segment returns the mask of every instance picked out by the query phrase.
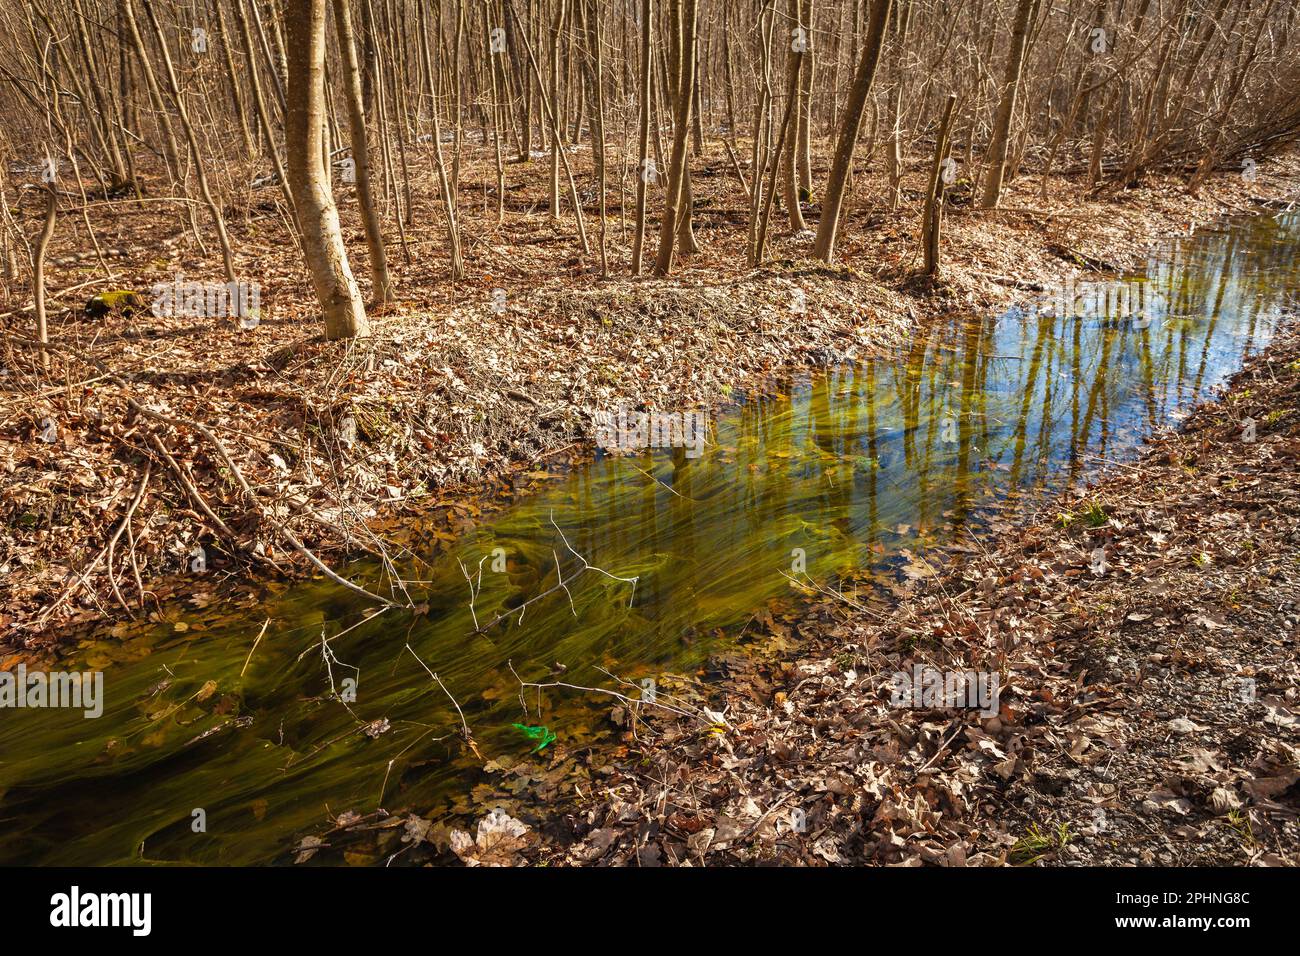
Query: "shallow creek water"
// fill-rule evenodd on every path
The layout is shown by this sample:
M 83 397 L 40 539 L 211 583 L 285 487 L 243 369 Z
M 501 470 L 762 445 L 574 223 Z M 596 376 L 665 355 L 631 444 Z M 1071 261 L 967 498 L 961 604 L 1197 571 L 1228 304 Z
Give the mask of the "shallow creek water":
M 420 558 L 401 569 L 428 612 L 384 611 L 325 581 L 302 582 L 238 607 L 213 595 L 167 606 L 165 622 L 92 632 L 59 667 L 104 672 L 105 712 L 95 720 L 73 710 L 0 710 L 0 863 L 287 863 L 296 842 L 344 811 L 411 810 L 434 818 L 487 812 L 474 798 L 487 761 L 547 763 L 512 723 L 545 724 L 565 749 L 609 739 L 609 698 L 560 687 L 528 692 L 529 715 L 520 702 L 520 679 L 612 688 L 635 696 L 647 676 L 668 687 L 730 643 L 772 602 L 791 600 L 792 552 L 802 548 L 811 579 L 901 580 L 914 556 L 979 536 L 1010 493 L 1049 494 L 1076 485 L 1106 462 L 1132 458 L 1153 428 L 1175 423 L 1266 342 L 1300 290 L 1300 215 L 1241 219 L 1170 244 L 1137 276 L 1084 286 L 996 316 L 957 317 L 932 324 L 894 356 L 838 366 L 796 381 L 780 395 L 747 399 L 711 418 L 709 446 L 699 459 L 665 449 L 626 459 L 597 455 L 449 539 L 428 538 Z M 570 591 L 551 594 L 480 634 L 476 628 L 554 585 L 557 557 Z M 483 759 L 470 752 L 459 737 L 460 715 L 429 671 L 455 696 Z M 382 568 L 360 563 L 349 572 L 372 588 L 386 587 Z M 633 585 L 588 570 L 566 550 L 551 517 L 575 551 Z M 473 611 L 461 562 L 472 571 L 484 569 Z M 506 570 L 491 570 L 495 548 L 504 549 Z M 191 826 L 201 807 L 206 831 Z

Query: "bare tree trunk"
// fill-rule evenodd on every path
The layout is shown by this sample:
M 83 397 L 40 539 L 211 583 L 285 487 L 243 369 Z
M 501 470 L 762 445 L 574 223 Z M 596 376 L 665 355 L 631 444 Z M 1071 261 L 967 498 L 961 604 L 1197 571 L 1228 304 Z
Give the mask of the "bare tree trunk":
M 788 88 L 796 113 L 796 123 L 801 123 L 801 87 L 800 78 L 811 42 L 810 25 L 802 21 L 800 0 L 788 0 L 788 14 L 794 26 L 791 30 L 787 68 L 791 75 L 788 80 Z M 782 181 L 790 228 L 794 233 L 806 228 L 800 204 L 799 183 L 800 148 L 798 131 L 790 138 L 778 161 L 783 165 Z
M 778 176 L 787 153 L 787 143 L 792 143 L 794 138 L 790 134 L 797 106 L 800 63 L 804 55 L 802 51 L 792 49 L 791 55 L 794 59 L 789 69 L 786 102 L 778 140 L 774 151 L 770 179 L 758 226 L 750 263 L 751 267 L 757 267 L 762 263 L 771 210 L 777 187 Z M 793 162 L 792 154 L 789 158 Z
M 57 189 L 51 184 L 48 188 L 45 222 L 32 257 L 33 283 L 37 338 L 43 344 L 49 344 L 45 296 L 45 284 L 44 267 L 47 250 L 55 229 L 58 197 Z M 50 354 L 48 349 L 42 349 L 41 354 L 42 369 L 48 374 L 50 366 Z
M 632 256 L 632 275 L 640 275 L 642 270 L 642 255 L 646 226 L 646 210 L 649 173 L 648 166 L 649 135 L 651 106 L 650 100 L 652 51 L 651 34 L 652 0 L 641 0 L 640 14 L 641 50 L 641 71 L 639 81 L 640 109 L 638 139 L 638 179 L 636 193 L 636 220 Z
M 683 170 L 683 179 L 682 196 L 678 211 L 678 251 L 684 255 L 696 254 L 700 249 L 694 233 L 693 224 L 694 195 L 690 164 L 689 152 Z M 698 114 L 698 104 L 692 111 L 693 115 Z
M 680 17 L 681 31 L 679 84 L 676 108 L 674 138 L 671 156 L 668 188 L 654 273 L 662 277 L 672 270 L 678 226 L 678 210 L 685 195 L 684 182 L 693 98 L 697 0 L 669 0 Z
M 90 87 L 103 122 L 103 136 L 112 166 L 115 186 L 126 182 L 127 172 L 118 143 L 117 135 L 110 125 L 113 114 L 104 88 L 104 84 L 95 80 L 99 72 L 94 50 L 87 35 L 85 15 L 81 8 L 80 0 L 77 0 L 75 21 L 78 39 L 92 79 Z
M 677 206 L 677 227 L 676 250 L 679 254 L 688 255 L 698 252 L 699 248 L 693 232 L 693 187 L 690 165 L 691 152 L 688 152 L 683 170 L 681 197 Z M 666 71 L 668 94 L 676 109 L 676 98 L 682 95 L 682 72 L 686 67 L 681 61 L 681 26 L 679 12 L 676 8 L 669 8 L 669 29 L 674 41 L 669 46 Z M 692 71 L 695 83 L 692 92 L 691 118 L 691 133 L 693 144 L 700 138 L 695 149 L 696 155 L 702 148 L 702 134 L 699 127 L 698 55 Z
M 266 141 L 266 148 L 272 162 L 276 177 L 297 231 L 301 236 L 301 230 L 283 162 L 274 139 L 270 116 L 260 81 L 249 22 L 243 7 L 243 0 L 234 0 L 234 6 L 247 59 L 250 88 L 260 130 Z
M 426 30 L 420 29 L 420 47 L 431 86 L 429 91 L 432 102 L 432 134 L 434 162 L 445 209 L 447 227 L 450 275 L 454 281 L 463 278 L 464 269 L 455 190 L 452 177 L 448 173 L 442 150 L 441 124 L 434 70 Z
M 561 134 L 555 106 L 547 95 L 543 85 L 541 71 L 531 44 L 525 35 L 523 41 L 532 75 L 538 85 L 538 94 L 543 110 L 543 114 L 549 125 L 551 135 L 558 141 Z M 566 150 L 561 150 L 559 155 L 568 181 L 570 197 L 577 224 L 580 247 L 584 256 L 590 253 L 590 246 L 586 231 L 585 220 L 571 164 Z M 513 12 L 515 0 L 507 0 Z
M 223 259 L 226 279 L 232 283 L 237 281 L 233 260 L 233 254 L 221 207 L 213 195 L 193 124 L 177 77 L 163 31 L 151 4 L 146 3 L 145 11 L 158 38 L 169 87 L 187 143 L 202 197 L 213 218 Z M 126 0 L 129 10 L 131 0 Z
M 324 120 L 325 0 L 285 0 L 284 12 L 287 34 L 286 138 L 289 182 L 303 232 L 303 244 L 306 261 L 322 311 L 328 340 L 368 335 L 369 327 L 360 291 L 350 267 L 322 154 Z
M 776 13 L 776 0 L 764 0 L 764 5 L 760 8 L 756 43 L 758 59 L 761 65 L 761 80 L 755 102 L 751 151 L 751 164 L 754 174 L 754 184 L 749 197 L 749 222 L 747 238 L 747 261 L 752 266 L 757 258 L 759 221 L 763 205 L 764 173 L 770 157 L 766 145 L 770 138 L 772 92 L 771 81 L 771 51 Z
M 809 31 L 809 45 L 804 57 L 801 74 L 797 155 L 798 159 L 797 179 L 800 197 L 804 202 L 811 202 L 812 184 L 811 163 L 812 159 L 811 134 L 813 89 L 814 75 L 818 56 L 811 39 L 814 33 L 814 15 L 813 0 L 802 0 L 801 24 Z
M 218 29 L 230 89 L 233 111 L 237 120 L 237 126 L 244 141 L 246 156 L 251 159 L 255 157 L 257 152 L 247 120 L 247 110 L 243 101 L 234 60 L 233 45 L 221 0 L 217 0 L 214 4 L 216 9 Z
M 1246 76 L 1257 55 L 1260 37 L 1266 26 L 1271 24 L 1271 13 L 1276 0 L 1269 0 L 1249 48 L 1234 73 L 1225 103 L 1219 110 L 1219 121 L 1214 124 L 1209 143 L 1205 146 L 1205 153 L 1195 172 L 1188 183 L 1187 192 L 1194 197 L 1198 195 L 1200 189 L 1218 157 L 1217 153 L 1224 129 L 1240 94 Z
M 3 186 L 0 186 L 0 217 L 3 217 L 5 228 L 0 231 L 0 242 L 3 242 L 3 255 L 0 259 L 3 265 L 3 279 L 6 286 L 17 281 L 19 272 L 16 248 L 17 227 L 12 216 Z M 10 290 L 4 287 L 5 296 L 7 300 Z
M 549 94 L 552 108 L 558 111 L 560 107 L 558 94 L 559 84 L 560 35 L 563 30 L 566 10 L 565 0 L 559 0 L 552 26 L 549 71 Z M 551 138 L 550 175 L 549 181 L 550 213 L 552 221 L 558 220 L 560 209 L 560 152 L 564 147 L 560 137 L 561 126 L 557 118 Z
M 488 60 L 487 68 L 490 74 L 491 106 L 493 130 L 494 155 L 497 185 L 497 225 L 504 224 L 504 208 L 505 176 L 502 149 L 501 125 L 503 116 L 507 115 L 507 109 L 500 101 L 501 96 L 508 96 L 508 80 L 503 69 L 499 64 L 504 55 L 504 50 L 498 53 L 493 51 L 491 22 L 485 10 L 484 27 Z
M 132 0 L 120 0 L 122 17 L 130 35 L 141 71 L 145 78 L 150 101 L 156 114 L 158 125 L 162 131 L 165 155 L 173 183 L 180 184 L 183 176 L 175 137 L 169 121 L 158 82 L 136 19 Z
M 870 11 L 865 42 L 853 85 L 846 103 L 832 166 L 828 179 L 814 251 L 816 257 L 828 262 L 832 261 L 847 180 L 851 168 L 853 154 L 867 99 L 871 90 L 885 36 L 892 0 L 874 0 Z
M 586 0 L 586 6 L 581 9 L 583 25 L 585 29 L 586 62 L 591 93 L 593 129 L 592 144 L 598 184 L 599 212 L 599 247 L 602 275 L 608 275 L 607 224 L 606 193 L 607 189 L 605 111 L 602 78 L 604 61 L 601 48 L 600 0 Z
M 272 49 L 258 5 L 258 0 L 249 0 L 249 7 L 252 13 L 253 23 L 257 30 L 260 47 L 272 79 L 272 88 L 275 93 L 275 101 L 279 106 L 282 117 L 287 108 L 286 102 L 284 71 L 284 62 L 278 58 Z M 271 23 L 274 29 L 278 22 L 273 18 Z
M 893 84 L 889 100 L 889 117 L 890 129 L 886 153 L 887 164 L 890 183 L 890 211 L 896 211 L 901 200 L 901 185 L 903 170 L 901 115 L 903 87 L 903 70 L 902 59 L 906 44 L 906 38 L 911 18 L 912 0 L 905 0 L 900 6 L 895 8 L 895 31 L 891 53 L 891 80 Z
M 989 148 L 989 166 L 981 203 L 983 208 L 995 208 L 999 203 L 1006 173 L 1010 129 L 1014 115 L 1021 80 L 1028 27 L 1031 15 L 1037 6 L 1037 0 L 1019 0 L 1012 36 L 1011 44 L 1006 63 L 1001 96 Z
M 950 94 L 942 114 L 929 181 L 923 221 L 922 236 L 924 252 L 924 276 L 938 278 L 940 271 L 940 240 L 946 184 L 943 175 L 943 162 L 948 152 L 952 114 L 956 100 L 956 94 Z
M 333 0 L 336 33 L 342 60 L 343 85 L 349 120 L 350 140 L 358 202 L 366 237 L 371 275 L 372 299 L 381 306 L 392 301 L 393 293 L 379 217 L 371 190 L 371 175 L 361 80 L 349 0 Z

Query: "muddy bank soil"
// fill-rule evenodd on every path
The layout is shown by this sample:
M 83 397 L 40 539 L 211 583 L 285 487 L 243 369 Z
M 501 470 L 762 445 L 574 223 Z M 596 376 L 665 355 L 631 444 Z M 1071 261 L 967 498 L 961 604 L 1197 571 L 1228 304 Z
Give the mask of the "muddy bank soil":
M 274 575 L 315 573 L 289 536 L 333 564 L 360 553 L 401 555 L 400 532 L 415 516 L 442 513 L 456 497 L 507 490 L 540 461 L 588 453 L 593 411 L 626 405 L 671 410 L 717 405 L 742 389 L 764 386 L 792 368 L 851 358 L 896 341 L 915 323 L 945 311 L 995 308 L 1076 275 L 1135 265 L 1160 237 L 1186 233 L 1199 222 L 1292 197 L 1300 160 L 1290 155 L 1262 165 L 1255 180 L 1224 172 L 1192 199 L 1174 178 L 1153 177 L 1140 187 L 1093 198 L 1082 183 L 1056 177 L 1042 202 L 1036 178 L 1014 183 L 1000 211 L 972 211 L 958 192 L 945 230 L 945 279 L 935 288 L 916 283 L 917 226 L 925 163 L 916 158 L 899 212 L 887 211 L 882 176 L 863 170 L 836 267 L 810 261 L 811 234 L 775 235 L 766 267 L 744 269 L 744 198 L 724 156 L 709 153 L 699 161 L 696 226 L 702 250 L 669 279 L 632 279 L 624 274 L 630 232 L 611 224 L 609 255 L 619 274 L 602 279 L 595 257 L 580 257 L 569 221 L 551 222 L 543 204 L 544 180 L 531 166 L 512 167 L 505 225 L 484 211 L 465 217 L 467 279 L 448 281 L 435 193 L 420 195 L 403 243 L 390 236 L 400 268 L 399 306 L 374 318 L 374 335 L 360 342 L 324 343 L 295 249 L 269 204 L 250 204 L 242 222 L 232 222 L 240 276 L 261 286 L 262 317 L 254 330 L 218 320 L 137 316 L 87 320 L 80 307 L 96 291 L 220 277 L 217 259 L 173 222 L 161 227 L 159 207 L 119 203 L 95 223 L 96 254 L 79 216 L 60 219 L 47 280 L 56 300 L 50 337 L 58 346 L 49 378 L 38 377 L 36 354 L 13 339 L 31 334 L 30 289 L 5 289 L 0 389 L 0 641 L 12 649 L 35 648 L 75 625 L 115 616 L 148 616 L 171 594 Z M 339 190 L 353 255 L 364 249 L 352 194 Z M 488 165 L 469 163 L 464 172 L 466 193 L 485 188 L 496 174 Z M 207 566 L 200 580 L 189 569 L 200 546 Z M 23 221 L 35 230 L 41 210 L 26 202 Z
M 681 693 L 697 717 L 680 718 L 643 706 L 616 754 L 592 757 L 588 792 L 532 832 L 505 839 L 509 861 L 610 865 L 734 864 L 1029 865 L 1295 865 L 1300 863 L 1300 510 L 1300 335 L 1293 324 L 1233 379 L 1221 399 L 1196 408 L 1182 430 L 1160 434 L 1139 462 L 1111 467 L 1094 485 L 1073 490 L 1021 527 L 1005 527 L 988 549 L 976 541 L 929 566 L 902 600 L 841 597 L 809 588 L 802 608 L 770 613 L 754 627 L 756 647 L 776 632 L 798 645 L 784 655 L 738 654 L 715 660 L 712 680 Z M 918 666 L 997 673 L 1001 681 L 998 713 L 894 705 L 892 675 Z M 461 837 L 460 856 L 477 860 Z

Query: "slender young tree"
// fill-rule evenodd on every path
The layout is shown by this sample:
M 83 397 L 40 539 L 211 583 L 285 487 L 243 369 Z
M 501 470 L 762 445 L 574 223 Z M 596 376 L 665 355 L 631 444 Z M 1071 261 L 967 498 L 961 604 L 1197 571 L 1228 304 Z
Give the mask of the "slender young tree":
M 45 266 L 47 251 L 55 230 L 58 201 L 58 190 L 51 184 L 46 187 L 46 214 L 43 227 L 32 254 L 33 295 L 36 324 L 37 340 L 45 345 L 49 342 L 46 307 Z M 50 367 L 50 355 L 48 350 L 41 350 L 41 361 L 43 370 L 48 374 Z
M 981 201 L 983 208 L 995 208 L 999 203 L 1007 170 L 1007 158 L 1011 127 L 1020 87 L 1029 22 L 1040 0 L 1019 0 L 1004 75 L 1001 94 L 989 148 L 989 166 Z
M 889 97 L 889 133 L 886 150 L 886 156 L 890 185 L 890 201 L 891 211 L 896 211 L 901 200 L 901 185 L 903 168 L 901 115 L 904 83 L 903 56 L 912 9 L 912 0 L 903 0 L 894 10 L 893 27 L 890 55 L 890 70 L 893 87 Z
M 924 254 L 923 276 L 938 278 L 940 270 L 940 241 L 946 186 L 943 175 L 943 166 L 948 153 L 952 115 L 956 100 L 956 94 L 950 94 L 945 104 L 937 136 L 934 156 L 929 177 L 922 228 L 922 242 Z
M 680 23 L 679 71 L 678 92 L 674 123 L 674 138 L 671 155 L 667 196 L 661 227 L 660 241 L 654 272 L 660 276 L 668 275 L 672 268 L 678 229 L 678 213 L 685 194 L 684 185 L 694 86 L 697 0 L 670 0 Z
M 558 0 L 550 31 L 549 90 L 550 101 L 554 109 L 560 110 L 559 91 L 561 36 L 565 26 L 566 12 L 566 0 Z M 550 147 L 549 200 L 550 213 L 552 220 L 558 220 L 560 209 L 560 152 L 564 148 L 560 134 L 560 123 L 554 124 Z
M 871 91 L 888 23 L 892 0 L 874 0 L 871 7 L 865 41 L 852 88 L 845 106 L 832 165 L 828 178 L 819 225 L 814 245 L 814 256 L 828 262 L 833 260 L 837 235 L 847 181 L 867 99 Z
M 592 143 L 598 189 L 599 207 L 599 247 L 602 275 L 607 275 L 609 271 L 607 243 L 607 171 L 604 87 L 602 75 L 604 62 L 601 45 L 600 3 L 596 0 L 583 0 L 584 5 L 578 8 L 585 34 L 584 62 L 591 94 Z
M 812 157 L 811 128 L 812 124 L 814 75 L 819 55 L 812 42 L 812 38 L 815 33 L 813 0 L 801 0 L 801 22 L 809 32 L 809 47 L 804 56 L 801 71 L 798 139 L 798 159 L 797 180 L 802 200 L 810 203 L 813 187 L 811 167 Z
M 802 125 L 802 85 L 799 78 L 805 71 L 804 65 L 810 49 L 811 35 L 810 26 L 801 19 L 801 0 L 788 0 L 788 15 L 792 24 L 787 69 L 793 73 L 788 82 L 791 90 L 796 124 Z M 801 150 L 797 129 L 796 134 L 789 137 L 780 161 L 783 165 L 782 183 L 791 232 L 797 232 L 805 228 L 800 201 L 800 178 Z M 787 139 L 783 130 L 782 139 Z
M 795 112 L 797 108 L 800 65 L 805 52 L 800 46 L 792 45 L 790 55 L 792 59 L 787 72 L 787 94 L 780 131 L 774 152 L 769 184 L 766 193 L 750 262 L 751 267 L 757 267 L 762 263 L 771 210 L 776 193 L 778 173 L 784 164 L 791 169 L 795 161 L 793 151 L 786 149 L 787 143 L 793 143 L 796 137 L 791 135 L 791 129 L 795 124 Z M 782 162 L 788 159 L 788 164 Z
M 392 301 L 393 293 L 378 211 L 371 190 L 371 174 L 362 86 L 349 0 L 333 0 L 335 23 L 341 57 L 344 88 L 349 124 L 351 149 L 358 203 L 365 232 L 370 264 L 373 301 L 382 306 Z
M 638 153 L 636 197 L 636 217 L 632 256 L 632 275 L 640 275 L 642 270 L 642 258 L 645 233 L 648 183 L 650 176 L 648 161 L 651 104 L 650 100 L 652 56 L 651 20 L 653 9 L 652 0 L 641 0 L 640 11 L 641 70 L 638 83 L 639 103 Z
M 322 312 L 328 340 L 368 335 L 369 327 L 362 297 L 348 260 L 323 154 L 325 119 L 325 0 L 285 0 L 287 81 L 286 144 L 289 183 L 301 226 L 306 262 Z

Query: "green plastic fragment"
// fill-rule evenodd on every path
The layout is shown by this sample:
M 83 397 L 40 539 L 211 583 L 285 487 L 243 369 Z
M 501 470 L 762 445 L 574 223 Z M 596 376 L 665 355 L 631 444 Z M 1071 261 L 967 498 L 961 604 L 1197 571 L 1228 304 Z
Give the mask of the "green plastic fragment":
M 532 752 L 539 752 L 549 744 L 556 740 L 556 734 L 545 726 L 530 726 L 519 723 L 512 723 L 513 727 L 521 731 L 528 739 L 540 741 Z

